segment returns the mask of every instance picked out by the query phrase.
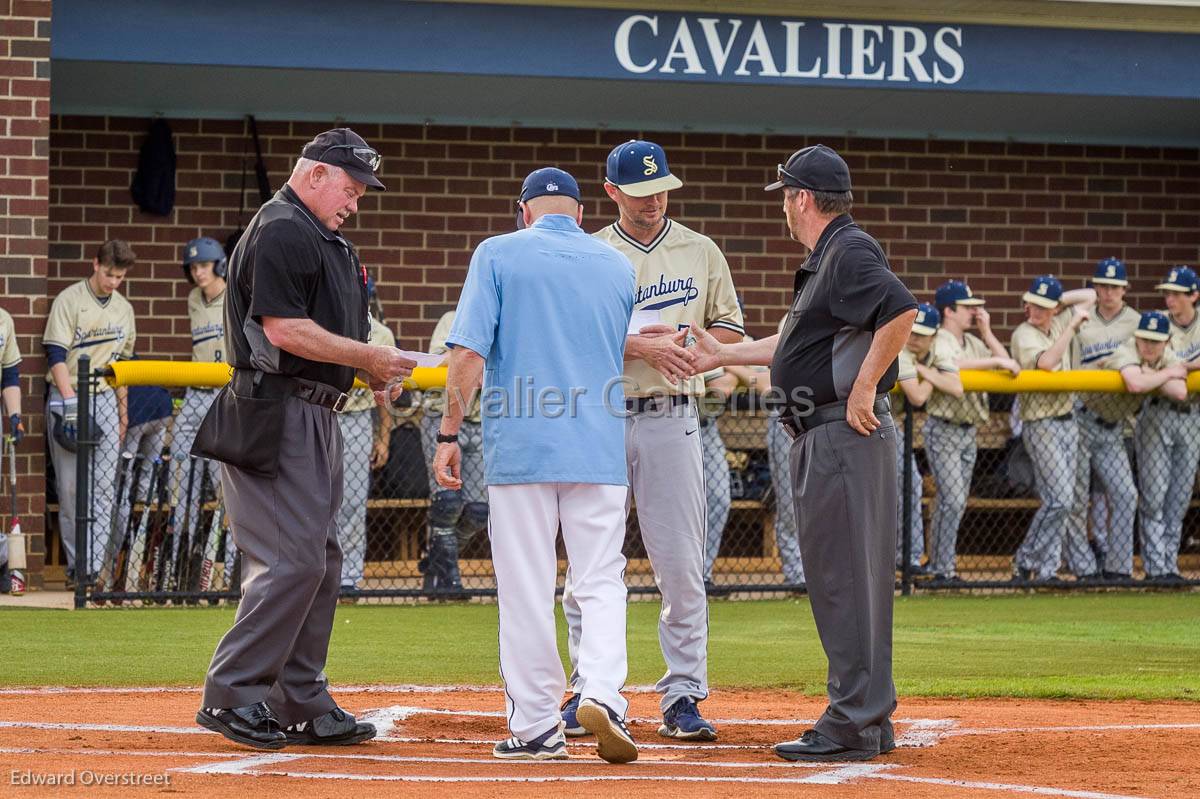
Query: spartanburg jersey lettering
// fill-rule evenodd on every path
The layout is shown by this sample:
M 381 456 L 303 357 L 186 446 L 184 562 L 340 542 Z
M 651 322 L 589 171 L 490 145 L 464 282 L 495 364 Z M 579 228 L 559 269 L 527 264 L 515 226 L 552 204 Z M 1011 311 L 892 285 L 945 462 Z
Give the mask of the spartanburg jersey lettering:
M 1188 327 L 1183 327 L 1172 321 L 1170 344 L 1177 356 L 1185 363 L 1200 357 L 1200 312 Z
M 1121 310 L 1112 320 L 1106 320 L 1101 317 L 1098 309 L 1093 309 L 1088 320 L 1081 325 L 1073 340 L 1072 349 L 1074 368 L 1085 369 L 1097 369 L 1110 368 L 1105 364 L 1123 346 L 1131 341 L 1141 316 L 1127 305 L 1123 305 Z M 1094 413 L 1109 422 L 1121 421 L 1128 413 L 1129 403 L 1121 399 L 1123 394 L 1089 393 L 1080 394 L 1083 404 Z
M 744 335 L 743 322 L 727 261 L 715 243 L 711 239 L 667 218 L 661 232 L 649 245 L 643 244 L 629 235 L 616 222 L 593 234 L 627 256 L 637 270 L 635 309 L 659 311 L 662 324 L 681 329 L 689 325 L 708 328 L 719 327 Z M 672 385 L 644 360 L 625 361 L 626 395 L 633 396 L 667 393 L 684 393 L 697 396 L 703 394 L 703 379 L 695 377 L 678 385 Z
M 95 296 L 86 278 L 69 287 L 54 299 L 43 338 L 43 344 L 59 346 L 67 351 L 66 364 L 72 383 L 76 381 L 79 357 L 85 354 L 90 357 L 93 369 L 106 367 L 115 360 L 131 357 L 136 343 L 136 329 L 132 305 L 116 291 L 103 303 Z M 107 381 L 100 381 L 96 389 L 100 392 L 113 390 Z M 53 378 L 48 369 L 46 378 L 52 384 Z
M 202 288 L 196 287 L 189 293 L 188 305 L 193 351 L 193 360 L 199 362 L 224 362 L 227 350 L 225 346 L 224 307 L 225 291 L 221 292 L 217 297 L 210 301 L 205 300 Z
M 0 309 L 0 367 L 9 368 L 18 365 L 21 361 L 21 356 L 18 347 L 13 319 L 7 311 Z

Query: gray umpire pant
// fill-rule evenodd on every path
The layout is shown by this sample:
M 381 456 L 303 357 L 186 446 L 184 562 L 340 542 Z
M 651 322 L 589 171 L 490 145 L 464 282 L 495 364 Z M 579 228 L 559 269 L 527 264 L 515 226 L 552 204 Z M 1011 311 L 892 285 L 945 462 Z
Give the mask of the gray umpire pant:
M 802 585 L 806 582 L 799 547 L 795 506 L 792 500 L 792 483 L 789 456 L 792 440 L 779 422 L 779 415 L 773 412 L 768 419 L 766 440 L 770 473 L 775 497 L 774 531 L 784 577 L 788 584 Z
M 892 620 L 895 581 L 894 554 L 897 497 L 895 428 L 889 415 L 881 415 L 882 426 L 869 436 L 861 436 L 842 420 L 824 424 L 800 435 L 792 444 L 791 463 L 800 544 L 814 620 L 828 661 L 828 705 L 814 729 L 843 746 L 877 751 L 881 740 L 892 737 L 890 716 L 897 704 L 892 675 Z
M 662 597 L 662 611 L 659 618 L 659 640 L 667 671 L 655 686 L 663 696 L 659 704 L 664 711 L 684 696 L 698 702 L 708 696 L 707 667 L 708 607 L 703 581 L 706 510 L 703 461 L 695 402 L 664 410 L 660 409 L 629 415 L 626 420 L 625 443 L 632 499 L 636 502 L 640 532 Z M 568 625 L 568 649 L 574 673 L 576 666 L 582 619 L 568 567 L 562 605 Z M 575 686 L 577 674 L 573 673 L 570 685 Z
M 1075 476 L 1078 442 L 1078 427 L 1073 419 L 1050 419 L 1024 422 L 1022 438 L 1033 465 L 1035 483 L 1041 503 L 1016 554 L 1015 561 L 1016 568 L 1032 570 L 1036 579 L 1044 580 L 1054 577 L 1059 567 L 1065 539 L 1068 517 L 1074 502 Z M 1094 559 L 1091 568 L 1082 573 L 1095 572 Z
M 235 622 L 217 646 L 205 681 L 203 707 L 230 708 L 266 701 L 284 727 L 316 718 L 337 706 L 328 692 L 324 670 L 339 588 L 342 554 L 338 541 L 336 520 L 343 493 L 343 444 L 333 411 L 291 397 L 284 401 L 284 435 L 280 445 L 278 475 L 272 480 L 223 464 L 222 485 L 233 540 L 242 556 L 242 594 Z
M 93 438 L 96 442 L 92 464 L 90 494 L 93 519 L 89 533 L 88 573 L 100 573 L 104 556 L 108 549 L 113 524 L 115 481 L 119 459 L 119 413 L 115 389 L 94 393 L 92 405 Z M 84 574 L 76 566 L 75 512 L 76 494 L 76 453 L 63 449 L 48 432 L 50 454 L 55 471 L 59 510 L 59 529 L 67 559 L 67 567 L 82 578 Z M 53 424 L 49 409 L 50 403 L 63 398 L 55 386 L 49 386 L 47 394 L 47 427 Z
M 713 565 L 718 555 L 724 531 L 730 514 L 731 502 L 730 478 L 726 448 L 720 435 L 718 422 L 715 417 L 702 422 L 700 431 L 705 482 L 706 512 L 706 548 L 704 566 L 704 579 L 711 582 Z
M 374 440 L 372 409 L 336 414 L 343 440 L 344 462 L 344 483 L 343 500 L 337 518 L 340 543 L 343 551 L 343 565 L 341 577 L 341 587 L 356 588 L 364 576 L 364 566 L 367 537 L 366 521 L 368 492 L 370 483 L 370 462 Z
M 923 491 L 922 478 L 916 459 L 914 450 L 911 460 L 912 482 L 909 497 L 912 510 L 910 533 L 911 542 L 910 565 L 919 566 L 925 550 L 923 513 L 921 502 Z M 897 570 L 901 567 L 903 559 L 903 529 L 904 508 L 903 497 L 904 465 L 904 445 L 901 419 L 893 417 L 893 424 L 896 431 L 896 444 L 897 516 L 897 528 L 895 563 Z
M 188 529 L 192 538 L 197 534 L 201 522 L 203 487 L 206 476 L 215 485 L 219 475 L 218 462 L 203 458 L 194 458 L 189 454 L 199 426 L 216 396 L 218 390 L 190 387 L 186 391 L 183 403 L 175 418 L 171 448 L 172 495 L 176 503 L 177 530 Z M 233 546 L 227 546 L 227 577 L 231 575 Z M 173 556 L 177 556 L 181 537 L 175 536 Z
M 1161 404 L 1147 403 L 1139 418 L 1135 436 L 1141 493 L 1140 506 L 1142 559 L 1146 576 L 1151 577 L 1178 573 L 1178 563 L 1183 521 L 1192 493 L 1200 451 L 1200 417 L 1193 413 L 1183 414 Z
M 1088 411 L 1081 409 L 1077 410 L 1078 444 L 1074 500 L 1068 523 L 1066 558 L 1071 571 L 1078 575 L 1092 573 L 1101 569 L 1128 575 L 1132 573 L 1134 520 L 1137 501 L 1137 492 L 1122 435 L 1123 423 L 1109 427 Z M 1107 536 L 1097 527 L 1093 532 L 1105 553 L 1105 564 L 1095 564 L 1095 555 L 1088 543 L 1087 534 L 1089 500 L 1095 497 L 1090 488 L 1093 474 L 1102 488 L 1108 513 Z M 1091 571 L 1078 571 L 1090 567 Z
M 931 570 L 937 575 L 951 577 L 956 575 L 956 546 L 957 536 L 966 507 L 977 453 L 976 426 L 963 426 L 929 415 L 924 428 L 924 439 L 926 455 L 936 484 L 936 491 L 931 518 Z

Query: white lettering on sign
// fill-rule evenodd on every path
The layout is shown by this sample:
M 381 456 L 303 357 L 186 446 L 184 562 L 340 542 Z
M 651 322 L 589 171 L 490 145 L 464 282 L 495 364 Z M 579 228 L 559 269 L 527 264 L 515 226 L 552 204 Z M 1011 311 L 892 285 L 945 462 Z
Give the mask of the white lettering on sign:
M 680 16 L 677 26 L 660 28 L 658 15 L 637 14 L 624 18 L 614 34 L 614 53 L 622 69 L 635 75 L 655 71 L 664 74 L 810 79 L 814 78 L 882 82 L 930 84 L 953 84 L 962 80 L 966 69 L 962 28 L 944 26 L 931 32 L 909 25 L 895 25 L 823 22 L 819 31 L 798 20 L 757 20 L 743 34 L 744 19 Z

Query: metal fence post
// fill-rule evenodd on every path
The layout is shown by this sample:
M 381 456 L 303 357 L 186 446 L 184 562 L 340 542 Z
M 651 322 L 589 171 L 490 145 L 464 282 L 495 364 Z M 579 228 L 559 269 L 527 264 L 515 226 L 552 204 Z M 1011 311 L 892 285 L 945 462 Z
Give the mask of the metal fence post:
M 87 592 L 91 579 L 91 569 L 89 547 L 91 515 L 90 510 L 90 482 L 89 477 L 93 447 L 91 436 L 91 377 L 90 356 L 82 355 L 79 360 L 77 375 L 77 430 L 75 520 L 75 591 L 74 608 L 85 608 L 87 601 Z
M 913 542 L 911 537 L 913 514 L 920 511 L 912 507 L 911 494 L 915 476 L 912 469 L 913 447 L 913 410 L 910 403 L 906 403 L 903 427 L 902 506 L 902 532 L 901 593 L 905 596 L 910 595 L 912 590 L 912 578 L 910 560 Z

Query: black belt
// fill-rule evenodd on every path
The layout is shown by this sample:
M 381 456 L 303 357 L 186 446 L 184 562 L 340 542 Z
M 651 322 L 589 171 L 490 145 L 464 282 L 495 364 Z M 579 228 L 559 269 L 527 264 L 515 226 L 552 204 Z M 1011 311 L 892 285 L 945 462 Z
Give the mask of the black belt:
M 1079 412 L 1084 416 L 1089 418 L 1095 423 L 1106 429 L 1113 430 L 1119 429 L 1122 426 L 1120 422 L 1111 422 L 1100 416 L 1089 408 L 1082 407 Z
M 1074 412 L 1068 412 L 1057 416 L 1053 417 L 1049 420 L 1060 421 L 1072 421 L 1074 418 Z
M 240 369 L 235 371 L 230 384 L 234 392 L 241 396 L 275 399 L 293 396 L 312 404 L 339 412 L 344 408 L 349 398 L 348 394 L 326 384 L 301 378 Z
M 660 403 L 667 402 L 667 408 L 687 404 L 691 401 L 690 395 L 677 394 L 668 396 L 660 395 L 654 395 L 643 397 L 629 397 L 625 399 L 626 410 L 631 413 L 642 413 L 648 410 L 656 410 L 660 408 Z
M 975 424 L 970 422 L 960 422 L 952 421 L 948 419 L 931 414 L 930 418 L 947 425 L 965 429 L 976 427 Z
M 802 434 L 822 425 L 838 421 L 845 421 L 846 415 L 846 401 L 839 401 L 817 407 L 807 414 L 803 415 L 785 411 L 780 417 L 780 423 L 792 438 L 796 439 Z M 877 417 L 890 413 L 890 403 L 886 395 L 878 395 L 871 409 Z
M 1157 397 L 1149 399 L 1149 405 L 1157 407 L 1162 407 L 1177 413 L 1184 414 L 1200 413 L 1200 406 L 1189 403 L 1177 403 L 1165 398 Z

